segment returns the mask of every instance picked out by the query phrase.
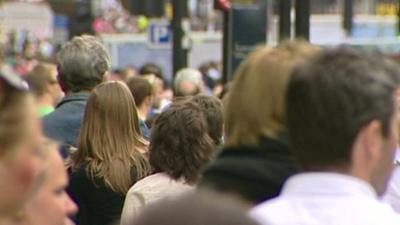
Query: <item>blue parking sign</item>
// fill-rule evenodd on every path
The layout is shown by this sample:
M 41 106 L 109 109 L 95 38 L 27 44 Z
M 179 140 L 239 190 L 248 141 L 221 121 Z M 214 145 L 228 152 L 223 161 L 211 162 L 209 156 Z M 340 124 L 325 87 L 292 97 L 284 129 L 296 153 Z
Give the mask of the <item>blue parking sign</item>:
M 153 21 L 149 26 L 149 42 L 152 47 L 169 47 L 171 46 L 172 38 L 172 32 L 171 27 L 169 23 L 165 21 Z

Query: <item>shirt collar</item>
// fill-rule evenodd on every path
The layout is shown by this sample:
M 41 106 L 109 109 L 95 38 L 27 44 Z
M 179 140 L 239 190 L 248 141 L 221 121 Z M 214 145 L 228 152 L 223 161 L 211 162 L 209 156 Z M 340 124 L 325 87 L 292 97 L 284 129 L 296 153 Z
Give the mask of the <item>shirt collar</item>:
M 295 175 L 288 179 L 284 186 L 282 191 L 283 195 L 299 195 L 303 196 L 312 195 L 329 195 L 333 194 L 354 195 L 360 195 L 367 196 L 373 198 L 377 198 L 377 195 L 371 185 L 364 181 L 358 178 L 351 176 L 343 174 L 335 173 L 322 172 L 318 173 L 302 173 Z
M 400 166 L 400 150 L 399 146 L 396 150 L 394 162 L 397 166 Z
M 57 108 L 64 104 L 68 102 L 74 101 L 82 101 L 86 102 L 88 99 L 91 93 L 87 92 L 78 92 L 66 96 L 57 104 L 56 108 Z

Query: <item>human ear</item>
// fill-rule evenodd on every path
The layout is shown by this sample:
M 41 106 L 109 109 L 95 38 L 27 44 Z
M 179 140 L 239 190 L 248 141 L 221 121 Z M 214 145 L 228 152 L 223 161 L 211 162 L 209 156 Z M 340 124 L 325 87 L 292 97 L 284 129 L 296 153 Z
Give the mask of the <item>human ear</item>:
M 360 130 L 355 141 L 353 151 L 353 162 L 357 165 L 364 165 L 372 169 L 376 167 L 380 160 L 382 152 L 382 146 L 384 143 L 382 132 L 382 123 L 376 120 L 373 120 L 367 124 L 362 128 Z

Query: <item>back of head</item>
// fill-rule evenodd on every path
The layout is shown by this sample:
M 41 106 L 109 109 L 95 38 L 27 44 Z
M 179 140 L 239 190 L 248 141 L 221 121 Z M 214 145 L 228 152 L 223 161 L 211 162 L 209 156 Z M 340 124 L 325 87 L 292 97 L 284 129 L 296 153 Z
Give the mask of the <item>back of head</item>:
M 180 96 L 195 95 L 203 92 L 204 87 L 204 83 L 202 79 L 202 74 L 198 70 L 191 68 L 185 68 L 178 71 L 174 79 L 174 88 L 175 94 L 176 96 Z
M 128 87 L 130 90 L 134 98 L 136 104 L 139 108 L 143 103 L 145 99 L 145 98 L 153 95 L 153 88 L 149 81 L 147 79 L 139 77 L 132 77 L 126 82 Z
M 111 66 L 110 57 L 104 45 L 96 37 L 87 35 L 75 37 L 72 40 L 66 43 L 58 54 L 58 68 L 60 84 L 65 92 L 71 92 L 90 91 L 104 80 L 107 73 L 110 69 Z
M 223 106 L 221 100 L 214 96 L 198 95 L 194 96 L 190 99 L 190 100 L 197 103 L 202 110 L 205 115 L 207 121 L 208 129 L 209 136 L 214 140 L 215 145 L 219 145 L 221 143 L 221 139 L 223 135 L 223 126 L 224 122 L 223 115 Z
M 165 80 L 161 67 L 153 63 L 147 63 L 140 68 L 139 73 L 140 75 L 144 75 L 153 74 L 157 77 L 163 81 Z
M 147 162 L 142 154 L 148 143 L 140 136 L 139 121 L 135 104 L 131 93 L 124 83 L 112 81 L 101 84 L 94 89 L 88 100 L 79 140 L 78 150 L 72 157 L 74 167 L 78 167 L 87 162 L 91 175 L 105 179 L 106 183 L 115 191 L 126 193 L 133 182 L 147 174 Z M 132 176 L 131 168 L 133 169 L 136 176 Z
M 275 48 L 262 47 L 254 51 L 240 66 L 235 75 L 232 86 L 227 99 L 225 110 L 225 129 L 227 140 L 226 144 L 229 146 L 250 145 L 256 145 L 262 137 L 278 138 L 286 132 L 286 120 L 285 116 L 286 108 L 286 95 L 288 82 L 293 68 L 296 64 L 306 60 L 311 56 L 318 52 L 319 48 L 303 42 L 287 42 Z
M 359 132 L 372 121 L 379 121 L 382 127 L 382 136 L 387 137 L 390 132 L 390 126 L 394 111 L 394 94 L 399 82 L 399 69 L 392 64 L 386 62 L 379 57 L 364 54 L 353 49 L 344 48 L 324 51 L 312 60 L 296 68 L 289 86 L 288 97 L 288 109 L 287 113 L 290 142 L 300 165 L 303 170 L 317 171 L 331 169 L 348 170 L 351 165 L 354 145 Z
M 214 150 L 212 140 L 208 135 L 207 124 L 202 110 L 195 104 L 191 102 L 182 102 L 178 103 L 174 103 L 157 117 L 153 125 L 151 139 L 149 154 L 150 163 L 156 172 L 164 172 L 174 179 L 184 178 L 187 183 L 196 183 L 203 169 L 212 159 Z
M 26 80 L 28 84 L 31 91 L 38 97 L 43 96 L 47 91 L 48 84 L 49 85 L 58 83 L 58 82 L 54 74 L 53 74 L 55 70 L 55 64 L 54 66 L 51 64 L 41 63 L 37 65 L 36 65 L 32 71 L 27 75 Z
M 165 221 L 168 221 L 167 225 L 184 225 L 191 224 L 214 225 L 257 225 L 257 223 L 248 217 L 244 209 L 237 205 L 237 203 L 227 199 L 221 198 L 221 196 L 217 196 L 205 194 L 190 194 L 174 200 L 164 200 L 145 209 L 131 224 L 134 225 L 157 225 L 166 224 Z

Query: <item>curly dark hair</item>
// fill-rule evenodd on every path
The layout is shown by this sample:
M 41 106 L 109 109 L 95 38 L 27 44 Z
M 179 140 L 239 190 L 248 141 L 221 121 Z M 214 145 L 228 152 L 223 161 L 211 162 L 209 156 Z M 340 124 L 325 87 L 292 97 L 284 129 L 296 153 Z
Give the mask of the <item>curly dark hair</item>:
M 223 116 L 223 106 L 221 100 L 214 96 L 198 95 L 194 96 L 189 100 L 196 102 L 203 111 L 205 115 L 208 127 L 208 131 L 209 135 L 213 140 L 215 144 L 216 145 L 217 145 L 221 144 L 221 140 L 223 133 L 223 125 L 224 121 Z
M 153 125 L 149 155 L 150 164 L 156 172 L 164 172 L 174 179 L 179 179 L 183 177 L 187 183 L 192 184 L 197 182 L 204 167 L 210 162 L 214 155 L 214 148 L 213 141 L 209 136 L 205 116 L 200 108 L 196 103 L 190 102 L 178 102 L 172 104 L 169 108 L 160 114 L 156 119 Z

